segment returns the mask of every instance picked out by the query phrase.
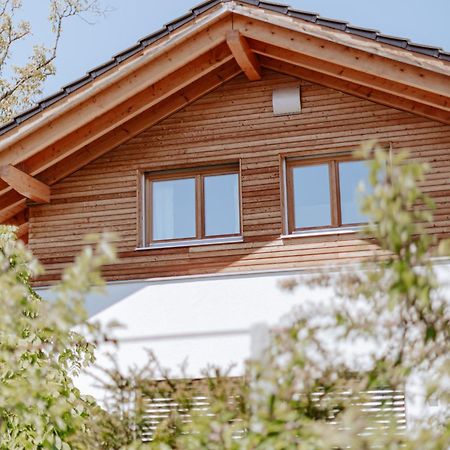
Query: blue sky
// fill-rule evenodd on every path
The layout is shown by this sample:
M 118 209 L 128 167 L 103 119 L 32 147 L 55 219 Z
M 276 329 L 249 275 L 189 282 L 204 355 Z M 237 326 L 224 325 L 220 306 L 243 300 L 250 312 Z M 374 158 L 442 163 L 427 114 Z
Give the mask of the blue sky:
M 49 94 L 57 90 L 63 85 L 82 76 L 85 72 L 109 59 L 114 54 L 132 45 L 140 38 L 156 30 L 166 23 L 183 14 L 197 4 L 200 0 L 171 0 L 167 1 L 147 0 L 99 0 L 112 10 L 104 17 L 94 18 L 95 24 L 90 24 L 78 18 L 71 19 L 66 25 L 57 60 L 57 75 L 47 81 L 45 93 Z M 281 3 L 287 3 L 296 8 L 316 12 L 324 16 L 344 20 L 356 25 L 377 29 L 386 34 L 410 38 L 414 42 L 439 46 L 450 51 L 450 0 L 293 0 L 287 1 L 277 0 Z M 43 0 L 25 0 L 27 15 L 35 30 L 36 39 L 45 32 L 47 24 L 45 20 L 46 10 L 42 7 L 48 3 Z

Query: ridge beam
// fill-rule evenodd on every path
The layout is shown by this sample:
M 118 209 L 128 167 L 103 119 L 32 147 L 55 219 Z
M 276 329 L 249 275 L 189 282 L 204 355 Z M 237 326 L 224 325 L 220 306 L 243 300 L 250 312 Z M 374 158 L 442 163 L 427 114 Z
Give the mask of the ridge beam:
M 254 81 L 261 79 L 261 68 L 257 57 L 250 47 L 246 39 L 236 30 L 228 30 L 226 37 L 226 42 L 238 64 L 249 80 Z
M 0 178 L 1 178 L 16 191 L 28 199 L 38 203 L 49 203 L 50 199 L 50 187 L 37 179 L 9 164 L 4 166 L 0 167 Z

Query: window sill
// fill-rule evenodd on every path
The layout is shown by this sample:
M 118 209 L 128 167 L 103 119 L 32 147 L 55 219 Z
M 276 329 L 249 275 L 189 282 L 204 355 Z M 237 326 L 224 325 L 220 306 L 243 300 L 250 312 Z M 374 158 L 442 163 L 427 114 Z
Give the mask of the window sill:
M 151 244 L 147 246 L 137 247 L 136 251 L 159 249 L 169 248 L 186 247 L 197 246 L 210 245 L 230 243 L 236 243 L 243 242 L 243 236 L 233 236 L 231 237 L 213 238 L 193 240 L 184 240 Z
M 345 227 L 329 229 L 317 230 L 313 230 L 301 232 L 295 232 L 291 234 L 285 235 L 280 235 L 281 239 L 287 239 L 307 237 L 316 237 L 332 235 L 337 235 L 354 234 L 360 232 L 365 227 L 361 226 L 357 226 L 353 227 Z

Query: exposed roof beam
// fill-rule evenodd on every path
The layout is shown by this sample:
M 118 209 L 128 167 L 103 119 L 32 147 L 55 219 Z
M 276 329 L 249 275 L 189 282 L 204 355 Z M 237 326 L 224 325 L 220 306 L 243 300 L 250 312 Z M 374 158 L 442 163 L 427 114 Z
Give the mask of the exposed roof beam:
M 440 111 L 433 107 L 421 104 L 407 99 L 403 99 L 387 93 L 363 86 L 318 72 L 281 61 L 261 56 L 261 65 L 266 68 L 299 78 L 337 90 L 341 91 L 348 94 L 408 112 L 444 123 L 450 124 L 450 115 L 444 111 Z
M 17 226 L 17 229 L 16 234 L 17 238 L 21 239 L 26 245 L 28 243 L 29 235 L 29 223 L 27 222 L 25 222 Z
M 213 49 L 206 52 L 187 65 L 175 71 L 169 75 L 121 104 L 111 111 L 107 111 L 100 117 L 64 137 L 57 142 L 45 148 L 20 164 L 20 168 L 27 173 L 34 176 L 98 138 L 145 110 L 161 101 L 180 89 L 207 74 L 234 58 L 225 42 L 223 43 Z M 0 194 L 6 193 L 10 188 L 0 181 Z
M 51 185 L 82 167 L 145 130 L 171 115 L 210 92 L 241 73 L 241 69 L 235 61 L 229 61 L 227 64 L 188 86 L 161 102 L 157 108 L 151 108 L 140 115 L 134 118 L 77 152 L 44 171 L 40 176 L 42 180 Z
M 24 172 L 11 165 L 8 165 L 0 167 L 0 177 L 12 187 L 16 191 L 25 197 L 33 201 L 40 203 L 48 203 L 50 200 L 50 187 L 42 182 L 36 179 Z
M 158 108 L 151 108 L 113 130 L 82 149 L 57 163 L 40 174 L 40 179 L 47 184 L 50 185 L 69 175 L 112 149 L 191 103 L 241 73 L 241 69 L 233 59 L 222 66 L 159 103 Z M 10 223 L 16 215 L 26 208 L 26 201 L 18 192 L 11 190 L 0 195 L 0 223 Z
M 9 224 L 11 219 L 12 218 L 26 208 L 26 198 L 17 192 L 12 190 L 0 196 L 0 224 Z
M 312 70 L 358 84 L 385 92 L 434 107 L 437 107 L 450 114 L 450 97 L 435 94 L 419 89 L 406 86 L 399 82 L 391 81 L 360 71 L 343 67 L 337 64 L 325 61 L 296 52 L 258 41 L 250 39 L 249 44 L 256 53 Z
M 8 225 L 13 225 L 18 227 L 22 225 L 28 221 L 28 209 L 27 211 L 26 209 L 21 211 L 9 220 L 8 221 Z
M 246 17 L 250 20 L 257 20 L 282 27 L 291 30 L 301 32 L 307 40 L 309 36 L 316 37 L 340 44 L 348 47 L 361 50 L 365 52 L 413 65 L 430 70 L 448 75 L 450 68 L 450 62 L 445 60 L 432 57 L 386 43 L 370 38 L 360 36 L 327 26 L 323 26 L 313 22 L 308 22 L 304 20 L 296 20 L 291 16 L 274 11 L 270 11 L 266 8 L 256 8 L 250 5 L 236 4 L 233 7 L 234 16 Z
M 97 139 L 153 106 L 159 103 L 169 96 L 230 61 L 233 57 L 227 45 L 224 41 L 219 46 L 207 51 L 183 67 L 175 71 L 164 78 L 125 101 L 112 110 L 106 111 L 103 115 L 81 127 L 73 133 L 69 133 L 60 140 L 27 159 L 21 166 L 27 172 L 34 175 L 42 171 Z
M 251 18 L 235 15 L 233 21 L 233 27 L 246 37 L 264 42 L 318 59 L 341 65 L 344 68 L 349 68 L 392 81 L 401 83 L 402 85 L 420 89 L 427 92 L 450 98 L 450 90 L 449 75 L 436 72 L 399 61 L 394 61 L 376 54 L 353 48 L 324 39 L 275 25 Z
M 261 72 L 260 65 L 256 56 L 251 49 L 246 39 L 236 30 L 228 30 L 226 37 L 226 42 L 237 62 L 250 81 L 261 80 Z
M 77 103 L 77 95 L 62 103 L 77 106 L 64 111 L 52 120 L 47 120 L 45 110 L 42 117 L 38 114 L 35 120 L 41 119 L 38 126 L 31 132 L 23 137 L 22 130 L 28 130 L 25 126 L 0 142 L 0 165 L 9 164 L 15 165 L 19 162 L 30 157 L 92 121 L 115 109 L 120 104 L 191 62 L 206 52 L 216 47 L 225 41 L 225 33 L 231 26 L 231 17 L 226 17 L 213 25 L 193 35 L 180 46 L 173 47 L 155 57 L 142 57 L 142 61 L 146 63 L 131 73 L 126 72 L 128 77 L 107 86 L 101 90 L 96 89 L 81 103 Z

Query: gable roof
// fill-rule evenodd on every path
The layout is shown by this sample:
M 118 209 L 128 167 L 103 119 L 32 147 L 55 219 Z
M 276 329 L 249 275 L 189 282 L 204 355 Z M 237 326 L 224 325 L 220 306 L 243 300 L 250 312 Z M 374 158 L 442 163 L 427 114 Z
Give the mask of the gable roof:
M 187 13 L 90 72 L 19 116 L 0 129 L 0 166 L 15 166 L 19 171 L 10 170 L 17 178 L 0 180 L 0 222 L 15 223 L 21 227 L 19 234 L 27 232 L 26 198 L 33 198 L 17 184 L 19 178 L 40 183 L 43 190 L 111 149 L 204 95 L 246 69 L 229 40 L 230 30 L 238 34 L 244 63 L 258 65 L 439 121 L 450 124 L 450 54 L 438 48 L 414 44 L 405 39 L 386 36 L 376 31 L 361 28 L 275 3 L 250 0 L 210 0 L 195 7 Z
M 10 121 L 0 127 L 0 136 L 24 121 L 90 82 L 107 71 L 119 65 L 125 60 L 181 27 L 220 3 L 225 3 L 231 0 L 209 0 L 199 4 L 191 9 L 185 14 L 167 23 L 160 29 L 141 39 L 134 45 L 112 56 L 109 60 L 90 70 L 82 77 L 64 86 L 58 91 L 41 100 L 34 106 L 19 114 Z M 384 34 L 377 30 L 352 25 L 347 22 L 335 19 L 323 17 L 316 13 L 296 9 L 284 4 L 254 0 L 241 0 L 241 3 L 250 4 L 259 8 L 277 12 L 292 17 L 376 41 L 450 62 L 450 53 L 439 47 L 415 43 L 406 38 L 388 35 Z

